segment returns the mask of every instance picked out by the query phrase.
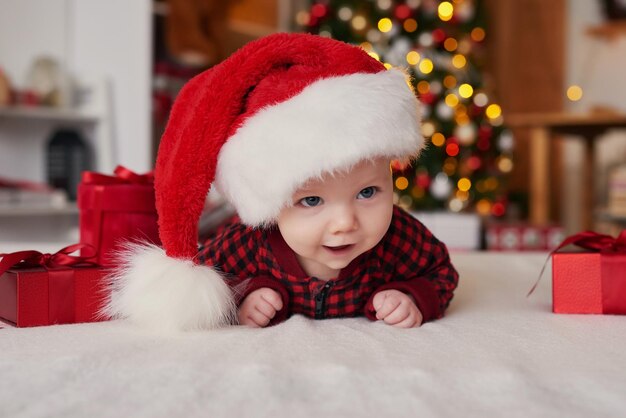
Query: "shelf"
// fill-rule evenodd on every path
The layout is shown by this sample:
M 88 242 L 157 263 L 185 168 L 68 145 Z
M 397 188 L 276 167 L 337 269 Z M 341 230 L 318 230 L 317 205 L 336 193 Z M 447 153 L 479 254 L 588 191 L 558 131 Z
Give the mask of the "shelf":
M 38 106 L 40 107 L 12 106 L 10 107 L 0 107 L 0 118 L 8 118 L 30 120 L 55 121 L 68 122 L 73 122 L 94 123 L 98 121 L 98 116 L 79 110 L 75 109 L 54 108 Z
M 62 206 L 40 207 L 0 207 L 0 217 L 14 217 L 37 216 L 63 216 L 78 215 L 79 211 L 75 202 L 69 202 Z
M 28 135 L 29 126 L 38 127 L 45 125 L 49 128 L 59 125 L 75 126 L 89 129 L 85 133 L 93 149 L 94 155 L 95 171 L 110 172 L 114 170 L 116 159 L 114 145 L 115 139 L 113 126 L 111 88 L 110 84 L 105 78 L 84 78 L 76 77 L 75 94 L 79 103 L 71 107 L 54 107 L 17 105 L 13 106 L 0 106 L 0 128 L 4 125 L 18 126 L 20 131 L 10 131 L 11 136 L 0 133 L 0 139 L 9 138 L 22 135 Z
M 505 116 L 505 120 L 508 125 L 514 127 L 527 128 L 531 128 L 539 126 L 546 126 L 552 128 L 558 128 L 577 129 L 590 127 L 591 128 L 608 125 L 612 127 L 622 127 L 626 126 L 626 114 L 618 112 L 606 111 L 600 111 L 591 113 L 553 112 L 509 114 Z

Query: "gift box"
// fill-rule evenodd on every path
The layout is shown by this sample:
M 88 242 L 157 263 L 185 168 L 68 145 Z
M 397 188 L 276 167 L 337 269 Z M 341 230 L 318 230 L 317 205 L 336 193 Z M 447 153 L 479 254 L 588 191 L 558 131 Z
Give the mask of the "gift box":
M 565 235 L 564 228 L 557 225 L 545 225 L 541 226 L 522 223 L 493 223 L 486 226 L 486 248 L 490 251 L 547 251 L 555 247 L 564 239 Z
M 445 243 L 448 249 L 453 250 L 477 250 L 480 248 L 481 226 L 481 218 L 476 214 L 443 212 L 411 212 L 411 215 L 421 222 L 440 240 Z
M 24 251 L 0 255 L 0 318 L 19 327 L 29 327 L 47 325 L 102 321 L 105 317 L 98 314 L 105 300 L 106 286 L 103 277 L 106 270 L 87 261 L 91 257 L 70 256 L 72 252 L 78 251 L 83 245 L 74 245 L 63 249 L 54 254 L 43 254 L 36 251 Z
M 595 314 L 626 314 L 626 229 L 616 238 L 591 232 L 585 232 L 569 237 L 562 242 L 552 254 L 553 282 L 553 312 L 558 313 Z M 563 251 L 564 246 L 573 245 L 579 247 L 580 251 Z
M 623 164 L 610 171 L 608 183 L 608 211 L 611 216 L 622 216 L 626 215 L 626 164 Z
M 80 242 L 96 248 L 96 263 L 104 266 L 113 265 L 115 261 L 115 252 L 125 241 L 135 241 L 148 242 L 160 245 L 158 230 L 153 177 L 152 173 L 140 175 L 118 165 L 114 176 L 110 176 L 92 172 L 84 172 L 78 190 L 78 197 L 80 236 Z

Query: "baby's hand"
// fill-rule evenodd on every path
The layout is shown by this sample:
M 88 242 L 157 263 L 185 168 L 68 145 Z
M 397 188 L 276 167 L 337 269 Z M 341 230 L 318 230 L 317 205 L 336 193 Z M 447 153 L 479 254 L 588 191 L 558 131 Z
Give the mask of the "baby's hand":
M 412 297 L 398 290 L 385 290 L 376 294 L 373 299 L 373 306 L 376 311 L 376 316 L 378 320 L 383 320 L 386 324 L 401 328 L 406 328 L 419 327 L 423 321 L 423 317 L 420 311 L 417 307 Z
M 244 300 L 241 304 L 238 311 L 238 316 L 239 324 L 254 327 L 263 327 L 267 326 L 276 313 L 282 309 L 283 305 L 282 298 L 279 293 L 269 288 L 265 287 L 251 292 Z

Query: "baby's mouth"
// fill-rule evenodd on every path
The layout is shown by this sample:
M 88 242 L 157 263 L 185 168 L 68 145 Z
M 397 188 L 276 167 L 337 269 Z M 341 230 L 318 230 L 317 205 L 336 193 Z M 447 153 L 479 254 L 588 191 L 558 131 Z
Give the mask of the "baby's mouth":
M 335 246 L 328 246 L 324 245 L 324 249 L 325 248 L 333 252 L 341 252 L 346 250 L 353 246 L 353 244 L 345 244 L 347 245 Z

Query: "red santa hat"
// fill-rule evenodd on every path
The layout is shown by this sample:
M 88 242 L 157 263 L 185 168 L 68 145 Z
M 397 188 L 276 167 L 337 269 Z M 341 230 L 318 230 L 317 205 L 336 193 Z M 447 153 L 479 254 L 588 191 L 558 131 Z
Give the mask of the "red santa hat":
M 155 187 L 162 248 L 133 244 L 123 256 L 122 265 L 113 276 L 111 294 L 104 313 L 112 317 L 127 318 L 147 326 L 173 330 L 211 328 L 232 322 L 236 313 L 233 295 L 221 276 L 209 266 L 196 265 L 193 261 L 198 249 L 197 228 L 206 195 L 213 184 L 236 209 L 243 222 L 256 227 L 271 225 L 281 210 L 291 203 L 292 193 L 309 179 L 374 157 L 405 158 L 417 155 L 423 143 L 420 128 L 419 106 L 405 73 L 397 69 L 388 70 L 360 48 L 327 38 L 303 34 L 275 34 L 248 44 L 223 62 L 199 75 L 186 84 L 177 98 L 159 148 L 155 173 Z

